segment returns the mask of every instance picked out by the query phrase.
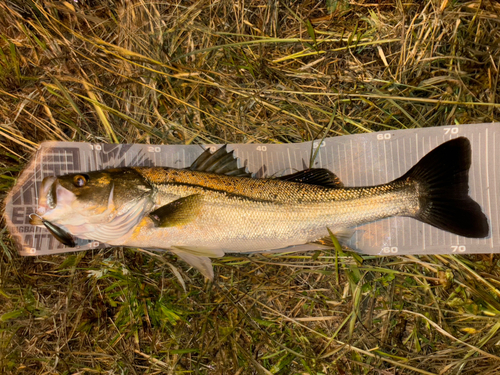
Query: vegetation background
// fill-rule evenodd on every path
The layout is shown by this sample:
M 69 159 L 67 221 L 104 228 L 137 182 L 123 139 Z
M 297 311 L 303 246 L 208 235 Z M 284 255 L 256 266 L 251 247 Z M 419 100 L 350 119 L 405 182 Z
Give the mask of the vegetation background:
M 269 143 L 301 142 L 321 137 L 394 129 L 494 121 L 499 116 L 500 6 L 497 1 L 421 0 L 170 0 L 3 0 L 0 4 L 0 195 L 2 200 L 42 140 L 166 144 L 262 142 Z M 128 247 L 30 258 L 18 256 L 3 225 L 0 240 L 0 374 L 489 374 L 500 374 L 500 276 L 498 255 L 367 257 L 333 250 L 300 255 L 228 257 L 216 261 L 216 281 L 212 284 L 171 255 L 151 255 Z M 186 282 L 187 292 L 165 262 L 175 265 Z

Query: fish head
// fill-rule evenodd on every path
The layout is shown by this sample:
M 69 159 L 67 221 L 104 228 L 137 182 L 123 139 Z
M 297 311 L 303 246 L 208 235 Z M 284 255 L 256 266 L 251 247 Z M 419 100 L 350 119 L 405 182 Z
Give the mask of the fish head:
M 113 226 L 121 225 L 121 231 L 115 228 L 116 233 L 125 231 L 124 221 L 131 226 L 152 203 L 153 188 L 141 175 L 132 168 L 119 168 L 93 172 L 69 174 L 62 176 L 48 176 L 42 181 L 36 214 L 32 216 L 30 221 L 32 225 L 42 225 L 44 220 L 61 227 L 76 236 L 92 239 L 92 233 L 102 228 L 109 227 L 111 233 Z M 126 220 L 132 215 L 134 220 Z

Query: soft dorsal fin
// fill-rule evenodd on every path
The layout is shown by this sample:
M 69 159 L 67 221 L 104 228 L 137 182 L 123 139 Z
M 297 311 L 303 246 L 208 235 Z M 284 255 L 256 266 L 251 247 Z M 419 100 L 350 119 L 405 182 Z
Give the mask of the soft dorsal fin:
M 245 167 L 238 168 L 238 159 L 234 158 L 233 151 L 228 152 L 226 144 L 213 153 L 207 148 L 192 164 L 188 169 L 194 171 L 201 171 L 240 177 L 251 177 L 251 174 L 247 172 Z
M 184 225 L 195 219 L 198 215 L 201 209 L 203 202 L 202 196 L 198 194 L 194 194 L 189 196 L 183 197 L 158 208 L 150 213 L 149 215 L 157 227 L 168 227 Z
M 298 182 L 307 184 L 316 185 L 334 188 L 340 188 L 344 187 L 343 183 L 340 180 L 336 175 L 327 169 L 321 168 L 314 168 L 312 169 L 308 169 L 291 174 L 279 177 L 278 179 L 284 181 Z

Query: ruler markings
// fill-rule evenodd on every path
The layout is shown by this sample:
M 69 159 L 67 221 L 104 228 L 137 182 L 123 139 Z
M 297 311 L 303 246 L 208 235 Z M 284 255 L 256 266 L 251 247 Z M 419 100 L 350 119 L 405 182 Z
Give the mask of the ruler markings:
M 495 243 L 498 247 L 498 239 L 500 234 L 498 230 L 499 216 L 499 205 L 498 194 L 500 193 L 497 189 L 497 177 L 496 170 L 497 168 L 496 163 L 497 159 L 496 144 L 496 139 L 497 131 L 492 130 L 491 134 L 491 138 L 489 136 L 488 140 L 491 139 L 491 146 L 489 149 L 492 155 L 491 159 L 493 162 L 489 165 L 491 169 L 491 180 L 489 180 L 489 193 L 493 189 L 492 200 L 492 208 L 494 208 L 495 214 L 492 213 L 488 218 L 490 225 L 491 246 L 492 250 L 495 246 Z M 494 222 L 497 225 L 493 225 Z
M 346 182 L 347 186 L 367 186 L 390 181 L 402 175 L 429 151 L 444 141 L 462 135 L 468 136 L 473 148 L 473 166 L 470 177 L 471 194 L 480 204 L 488 218 L 491 226 L 489 239 L 468 239 L 424 225 L 420 231 L 420 223 L 415 220 L 404 218 L 386 220 L 388 223 L 376 223 L 372 226 L 366 224 L 356 235 L 356 243 L 367 253 L 375 254 L 381 252 L 381 245 L 390 239 L 389 246 L 398 246 L 400 254 L 430 251 L 449 253 L 452 244 L 467 244 L 467 252 L 493 251 L 499 248 L 499 231 L 498 224 L 500 219 L 498 191 L 497 158 L 499 157 L 496 144 L 500 140 L 493 128 L 489 129 L 488 125 L 473 125 L 460 127 L 460 133 L 443 134 L 446 128 L 428 128 L 394 132 L 392 140 L 377 140 L 376 134 L 359 135 L 359 142 L 354 138 L 325 139 L 326 145 L 318 153 L 319 166 L 329 168 Z M 58 168 L 65 174 L 75 171 L 75 155 L 64 148 L 80 146 L 80 169 L 86 171 L 112 167 L 112 158 L 105 157 L 103 149 L 96 149 L 100 144 L 87 145 L 67 143 L 51 143 L 49 150 L 46 145 L 33 159 L 32 178 L 24 181 L 33 183 L 34 207 L 38 204 L 40 193 L 39 189 L 42 179 L 51 174 L 52 168 Z M 246 149 L 247 162 L 250 172 L 256 172 L 261 167 L 255 162 L 267 163 L 267 172 L 271 174 L 282 172 L 287 168 L 294 168 L 291 172 L 303 169 L 303 155 L 310 155 L 310 143 L 302 146 L 294 145 L 285 150 L 269 145 L 266 156 L 258 157 L 254 148 L 242 144 L 242 149 Z M 125 165 L 138 164 L 145 165 L 168 164 L 172 167 L 181 156 L 185 166 L 198 152 L 195 147 L 160 146 L 162 152 L 159 156 L 155 152 L 153 157 L 135 156 L 138 150 L 148 155 L 147 146 L 137 145 L 124 154 Z M 46 232 L 40 228 L 34 228 L 35 236 L 29 236 L 29 246 L 42 243 L 38 238 Z M 385 173 L 385 182 L 380 172 Z M 387 150 L 387 141 L 391 142 Z M 177 151 L 171 153 L 172 147 Z M 290 148 L 294 154 L 292 159 Z

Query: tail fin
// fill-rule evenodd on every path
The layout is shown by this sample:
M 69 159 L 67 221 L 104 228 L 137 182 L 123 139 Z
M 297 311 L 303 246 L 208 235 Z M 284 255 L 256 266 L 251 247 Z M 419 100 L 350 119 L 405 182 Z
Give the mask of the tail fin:
M 449 141 L 432 150 L 426 155 L 400 179 L 406 179 L 410 178 L 418 182 L 420 210 L 416 217 L 419 220 L 446 231 L 466 237 L 477 238 L 488 237 L 489 229 L 488 221 L 481 208 L 468 194 L 469 187 L 468 182 L 469 169 L 471 164 L 471 148 L 469 140 L 463 136 Z

